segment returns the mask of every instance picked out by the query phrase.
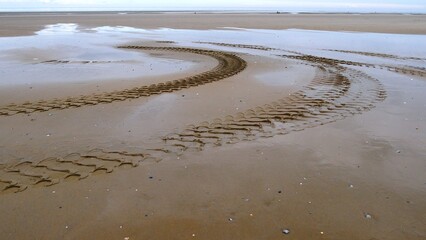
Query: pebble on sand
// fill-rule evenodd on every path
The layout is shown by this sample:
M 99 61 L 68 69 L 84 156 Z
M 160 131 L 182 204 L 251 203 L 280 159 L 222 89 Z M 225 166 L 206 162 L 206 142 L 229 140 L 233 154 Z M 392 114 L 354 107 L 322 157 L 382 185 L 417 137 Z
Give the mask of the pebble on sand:
M 287 235 L 288 233 L 289 235 L 290 231 L 289 229 L 284 229 L 283 228 L 282 233 Z

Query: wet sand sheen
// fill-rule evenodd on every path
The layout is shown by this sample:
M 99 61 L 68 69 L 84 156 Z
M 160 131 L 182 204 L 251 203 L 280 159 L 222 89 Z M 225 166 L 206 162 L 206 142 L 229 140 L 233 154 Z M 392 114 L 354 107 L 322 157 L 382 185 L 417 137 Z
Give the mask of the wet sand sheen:
M 171 30 L 164 35 L 159 30 L 154 37 L 142 31 L 130 36 L 131 41 L 144 37 L 137 45 L 155 49 L 199 51 L 226 58 L 211 72 L 225 74 L 210 81 L 203 75 L 188 77 L 204 84 L 194 84 L 185 80 L 189 86 L 169 92 L 167 82 L 177 78 L 164 78 L 161 91 L 157 94 L 97 105 L 60 109 L 49 108 L 39 112 L 17 112 L 0 116 L 1 134 L 0 152 L 2 156 L 0 186 L 5 189 L 0 195 L 3 216 L 0 230 L 4 236 L 29 240 L 35 236 L 70 239 L 110 238 L 125 239 L 185 239 L 190 238 L 213 239 L 277 239 L 285 237 L 307 239 L 420 239 L 425 237 L 425 163 L 424 110 L 426 100 L 421 92 L 426 85 L 423 52 L 413 56 L 410 48 L 391 49 L 385 52 L 372 52 L 370 45 L 331 49 L 320 45 L 298 46 L 282 33 L 268 45 L 262 43 L 263 30 L 248 32 L 228 30 L 217 35 L 229 41 L 206 41 L 210 33 L 201 31 L 181 39 L 182 32 Z M 313 34 L 320 39 L 336 33 L 288 32 L 308 38 Z M 251 34 L 251 44 L 244 42 L 239 43 L 231 36 Z M 423 43 L 412 38 L 412 48 L 418 48 Z M 389 36 L 393 40 L 406 36 Z M 227 69 L 234 69 L 232 73 L 226 74 Z M 23 231 L 22 226 L 33 226 Z
M 246 62 L 242 59 L 234 55 L 227 53 L 215 51 L 208 51 L 199 49 L 163 47 L 129 46 L 119 46 L 119 48 L 126 49 L 157 50 L 163 51 L 188 52 L 212 57 L 218 61 L 219 65 L 209 71 L 196 75 L 163 83 L 153 84 L 120 91 L 116 91 L 99 94 L 93 94 L 76 98 L 58 99 L 50 101 L 43 100 L 35 103 L 13 104 L 0 108 L 0 115 L 4 115 L 9 116 L 22 113 L 32 113 L 38 111 L 42 112 L 54 109 L 65 109 L 73 107 L 80 107 L 90 105 L 95 105 L 103 103 L 109 103 L 117 101 L 121 101 L 176 91 L 187 88 L 205 84 L 220 80 L 234 75 L 242 71 L 246 66 Z
M 125 26 L 137 28 L 153 29 L 160 28 L 187 29 L 198 29 L 202 30 L 226 27 L 263 29 L 302 29 L 315 30 L 338 31 L 376 32 L 385 33 L 425 34 L 426 31 L 422 23 L 425 21 L 425 15 L 382 14 L 361 14 L 359 15 L 349 14 L 252 14 L 248 13 L 244 14 L 212 14 L 208 13 L 204 14 L 195 14 L 191 13 L 169 13 L 165 14 L 135 13 L 124 15 L 113 13 L 71 13 L 67 14 L 59 13 L 55 14 L 31 13 L 10 14 L 4 13 L 0 15 L 1 22 L 0 33 L 3 36 L 15 36 L 32 34 L 47 25 L 68 22 L 90 27 L 101 26 Z

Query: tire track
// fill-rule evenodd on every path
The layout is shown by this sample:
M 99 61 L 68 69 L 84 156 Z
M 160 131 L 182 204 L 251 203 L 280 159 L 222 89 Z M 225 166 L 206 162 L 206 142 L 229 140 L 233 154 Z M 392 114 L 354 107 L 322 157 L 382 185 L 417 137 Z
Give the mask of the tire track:
M 281 49 L 267 47 L 259 45 L 238 44 L 221 43 L 213 42 L 193 42 L 195 43 L 204 44 L 208 44 L 212 45 L 230 47 L 237 48 L 241 48 L 259 50 L 265 51 L 278 50 L 283 50 Z
M 292 51 L 276 48 L 266 47 L 259 45 L 234 44 L 211 42 L 195 42 L 197 43 L 206 44 L 229 47 L 251 49 L 259 50 L 264 51 L 274 51 L 272 50 L 282 51 L 294 54 L 295 55 L 279 55 L 279 56 L 293 59 L 302 60 L 306 62 L 315 63 L 325 63 L 329 64 L 334 65 L 342 64 L 350 66 L 357 66 L 361 67 L 374 68 L 385 69 L 392 72 L 404 74 L 413 76 L 417 76 L 426 77 L 426 68 L 422 68 L 411 66 L 393 66 L 374 64 L 365 63 L 352 61 L 341 60 L 316 56 L 312 55 L 303 54 L 299 52 Z M 326 51 L 331 51 L 364 55 L 369 56 L 387 58 L 403 60 L 413 60 L 422 61 L 426 60 L 422 58 L 408 57 L 402 57 L 394 55 L 386 54 L 363 52 L 352 51 L 334 50 L 326 49 Z
M 374 107 L 374 104 L 385 99 L 386 93 L 379 81 L 359 71 L 347 69 L 342 72 L 324 72 L 305 88 L 275 102 L 220 119 L 188 127 L 184 132 L 167 136 L 163 139 L 169 144 L 184 145 L 184 148 L 194 148 L 201 151 L 206 145 L 219 146 L 225 144 L 254 140 L 265 137 L 271 137 L 289 133 L 293 131 L 298 131 L 336 121 L 352 115 L 361 113 Z
M 324 49 L 325 50 L 329 51 L 345 53 L 362 55 L 367 56 L 377 57 L 384 58 L 400 60 L 408 60 L 425 61 L 426 59 L 426 58 L 412 57 L 406 57 L 389 54 L 377 53 L 370 52 L 354 51 L 342 50 Z
M 188 126 L 182 131 L 164 136 L 150 147 L 142 146 L 134 152 L 97 149 L 83 153 L 73 153 L 63 157 L 53 157 L 36 161 L 22 161 L 16 164 L 0 166 L 0 187 L 6 192 L 19 192 L 34 186 L 48 186 L 60 183 L 66 179 L 72 177 L 79 179 L 87 178 L 96 172 L 103 173 L 109 173 L 125 165 L 135 167 L 146 161 L 160 161 L 166 158 L 176 157 L 189 151 L 200 151 L 208 147 L 255 140 L 260 138 L 271 137 L 322 125 L 370 110 L 377 103 L 386 99 L 386 92 L 379 81 L 358 70 L 354 70 L 325 59 L 315 63 L 318 69 L 316 77 L 307 85 L 300 90 L 271 103 L 211 121 Z
M 393 66 L 373 64 L 342 60 L 322 57 L 311 55 L 307 55 L 301 54 L 303 55 L 279 55 L 279 56 L 292 59 L 299 60 L 316 64 L 320 64 L 325 66 L 330 65 L 334 66 L 343 65 L 363 67 L 385 69 L 392 72 L 405 74 L 408 75 L 426 77 L 426 68 L 420 68 L 409 66 L 400 67 L 398 66 Z
M 212 57 L 218 61 L 218 65 L 210 70 L 196 75 L 163 83 L 154 84 L 118 91 L 75 97 L 71 97 L 63 99 L 43 100 L 35 102 L 27 102 L 20 104 L 10 104 L 6 106 L 0 107 L 0 116 L 9 116 L 19 114 L 27 114 L 35 112 L 43 112 L 51 110 L 59 110 L 108 103 L 161 94 L 161 93 L 172 92 L 221 80 L 237 74 L 245 69 L 247 64 L 243 59 L 234 54 L 228 52 L 188 48 L 178 47 L 155 47 L 133 46 L 120 46 L 121 49 L 150 50 L 170 51 L 179 52 L 187 52 Z
M 109 61 L 91 60 L 83 60 L 79 61 L 71 60 L 46 60 L 48 61 L 44 61 L 34 64 L 100 64 L 119 63 L 124 63 L 127 61 Z

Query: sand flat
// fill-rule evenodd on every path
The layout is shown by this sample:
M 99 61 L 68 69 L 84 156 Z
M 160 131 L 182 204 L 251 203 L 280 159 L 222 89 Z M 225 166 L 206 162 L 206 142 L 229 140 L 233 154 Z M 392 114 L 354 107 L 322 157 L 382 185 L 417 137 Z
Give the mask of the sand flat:
M 45 25 L 69 22 L 91 27 L 98 26 L 123 26 L 148 29 L 163 28 L 192 29 L 214 29 L 224 27 L 250 28 L 265 29 L 298 29 L 340 31 L 374 32 L 387 33 L 425 34 L 426 30 L 424 24 L 426 15 L 378 14 L 274 14 L 270 13 L 258 14 L 253 14 L 247 13 L 241 14 L 197 13 L 141 13 L 135 12 L 124 15 L 117 13 L 17 13 L 0 13 L 1 24 L 0 35 L 5 36 L 16 36 L 30 34 L 44 27 Z
M 425 181 L 426 138 L 425 133 L 426 41 L 418 23 L 408 30 L 419 35 L 409 35 L 396 24 L 389 31 L 380 24 L 389 24 L 393 15 L 364 15 L 381 20 L 369 25 L 369 30 L 362 29 L 362 20 L 355 15 L 246 15 L 186 14 L 116 15 L 102 13 L 75 15 L 2 15 L 0 19 L 30 21 L 24 28 L 10 29 L 0 41 L 0 65 L 10 65 L 33 74 L 16 75 L 17 82 L 2 78 L 0 84 L 0 181 L 1 235 L 17 239 L 186 239 L 190 238 L 211 239 L 425 239 L 426 200 Z M 278 28 L 273 18 L 304 19 L 305 28 L 312 30 Z M 366 31 L 371 33 L 320 31 L 312 19 L 327 18 L 322 23 L 344 17 L 337 28 L 321 25 L 320 30 Z M 221 21 L 235 19 L 235 27 L 248 27 L 243 29 L 222 28 Z M 42 72 L 50 68 L 49 73 L 73 79 L 67 83 Z M 28 64 L 47 55 L 57 61 Z M 181 19 L 205 19 L 187 27 Z M 424 16 L 401 16 L 401 24 Z M 126 74 L 127 67 L 140 67 L 136 75 Z M 90 71 L 105 67 L 92 80 Z M 19 82 L 31 81 L 32 90 Z M 48 51 L 51 49 L 77 49 L 73 51 Z M 128 59 L 136 62 L 113 62 L 117 60 Z M 260 21 L 247 21 L 251 17 L 259 17 Z M 73 87 L 73 81 L 79 81 L 82 85 Z M 10 50 L 10 42 L 19 43 Z M 152 21 L 138 21 L 144 16 Z M 62 70 L 71 66 L 74 72 Z M 86 64 L 87 59 L 98 64 Z M 372 33 L 381 31 L 395 34 Z

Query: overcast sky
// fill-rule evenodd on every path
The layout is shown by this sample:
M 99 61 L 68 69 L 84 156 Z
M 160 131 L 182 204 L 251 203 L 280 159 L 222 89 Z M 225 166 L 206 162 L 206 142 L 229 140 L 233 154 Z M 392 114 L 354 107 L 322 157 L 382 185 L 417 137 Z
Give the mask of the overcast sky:
M 68 10 L 72 9 L 79 10 L 103 10 L 107 9 L 114 10 L 205 10 L 266 10 L 289 11 L 340 11 L 363 12 L 403 12 L 426 13 L 426 0 L 197 0 L 98 0 L 0 0 L 0 11 L 17 10 L 37 10 L 41 11 L 48 10 Z

